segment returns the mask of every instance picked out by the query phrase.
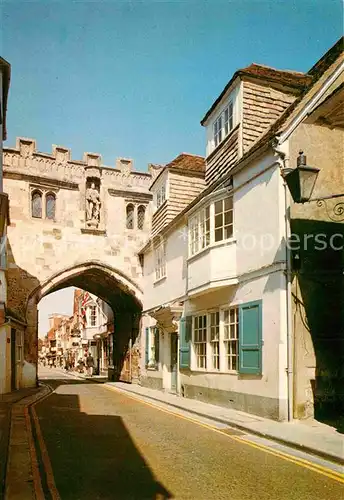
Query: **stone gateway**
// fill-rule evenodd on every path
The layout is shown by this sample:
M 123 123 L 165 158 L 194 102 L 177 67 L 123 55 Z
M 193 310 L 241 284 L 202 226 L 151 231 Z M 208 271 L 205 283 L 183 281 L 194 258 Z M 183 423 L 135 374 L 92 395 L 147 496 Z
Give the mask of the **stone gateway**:
M 77 286 L 95 294 L 110 304 L 114 312 L 117 336 L 116 351 L 114 355 L 114 373 L 118 378 L 130 344 L 134 352 L 138 352 L 136 340 L 142 303 L 141 279 L 142 273 L 137 253 L 150 232 L 150 193 L 151 173 L 136 172 L 132 170 L 132 161 L 127 159 L 117 159 L 115 168 L 102 166 L 100 154 L 85 153 L 82 161 L 72 160 L 70 149 L 55 145 L 51 154 L 37 152 L 35 139 L 18 138 L 16 148 L 4 148 L 4 190 L 10 195 L 10 224 L 8 228 L 7 258 L 8 262 L 8 311 L 22 324 L 24 343 L 24 355 L 19 376 L 19 387 L 33 386 L 36 382 L 37 350 L 37 304 L 43 296 L 69 286 Z M 130 225 L 127 219 L 130 206 Z

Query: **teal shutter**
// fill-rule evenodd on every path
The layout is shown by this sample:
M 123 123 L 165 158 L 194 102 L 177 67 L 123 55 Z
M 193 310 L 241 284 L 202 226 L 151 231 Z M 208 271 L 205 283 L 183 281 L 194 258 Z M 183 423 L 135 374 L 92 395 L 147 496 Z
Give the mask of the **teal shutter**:
M 181 369 L 190 367 L 190 346 L 191 340 L 192 320 L 192 316 L 182 317 L 179 323 L 179 366 Z
M 239 373 L 256 374 L 262 374 L 262 301 L 260 300 L 240 305 L 239 310 Z
M 155 363 L 157 364 L 159 363 L 160 355 L 160 333 L 158 328 L 156 327 L 154 330 L 154 337 L 155 355 Z
M 145 365 L 147 366 L 149 361 L 149 327 L 145 328 Z

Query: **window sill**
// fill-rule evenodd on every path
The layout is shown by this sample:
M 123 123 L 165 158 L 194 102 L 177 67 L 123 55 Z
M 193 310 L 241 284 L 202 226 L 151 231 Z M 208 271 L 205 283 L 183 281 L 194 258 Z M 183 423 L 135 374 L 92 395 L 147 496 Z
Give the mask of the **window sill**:
M 202 255 L 211 251 L 212 249 L 217 248 L 223 246 L 228 246 L 237 242 L 236 238 L 232 237 L 218 242 L 215 242 L 206 247 L 194 254 L 188 257 L 187 262 L 192 261 L 196 259 Z
M 190 368 L 190 371 L 194 373 L 210 374 L 213 375 L 215 374 L 220 375 L 239 375 L 239 373 L 238 371 L 230 370 L 226 371 L 214 370 L 203 369 L 197 368 Z
M 165 281 L 167 278 L 166 274 L 165 276 L 162 277 L 158 279 L 153 282 L 153 286 L 158 285 Z
M 81 233 L 84 234 L 102 235 L 106 235 L 106 231 L 104 229 L 90 228 L 81 228 Z
M 30 215 L 31 220 L 43 222 L 52 223 L 57 223 L 57 222 L 56 218 L 52 219 L 50 219 L 46 217 L 35 217 L 31 215 L 31 217 Z

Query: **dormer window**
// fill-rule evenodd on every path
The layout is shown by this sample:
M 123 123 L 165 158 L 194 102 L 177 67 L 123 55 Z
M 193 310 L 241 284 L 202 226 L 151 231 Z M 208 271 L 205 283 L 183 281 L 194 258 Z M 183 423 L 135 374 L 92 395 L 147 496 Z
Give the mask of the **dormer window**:
M 232 129 L 233 127 L 233 105 L 231 101 L 224 111 L 224 135 L 227 136 Z
M 165 184 L 162 184 L 156 193 L 156 207 L 158 208 L 165 202 L 166 198 L 166 189 Z
M 222 140 L 222 115 L 220 115 L 217 119 L 214 124 L 214 142 L 215 148 Z
M 169 182 L 168 177 L 166 169 L 161 175 L 155 184 L 153 190 L 154 210 L 158 210 L 165 202 L 168 198 L 168 186 Z
M 215 121 L 213 127 L 213 133 L 214 147 L 216 148 L 221 142 L 230 132 L 233 128 L 233 104 L 231 101 L 228 105 L 221 113 Z

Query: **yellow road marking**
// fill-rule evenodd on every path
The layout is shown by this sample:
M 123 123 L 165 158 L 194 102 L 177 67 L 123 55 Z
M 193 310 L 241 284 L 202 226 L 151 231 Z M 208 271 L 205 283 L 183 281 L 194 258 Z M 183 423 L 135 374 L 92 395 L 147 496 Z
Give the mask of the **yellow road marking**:
M 36 500 L 43 500 L 45 499 L 40 476 L 37 455 L 34 443 L 32 432 L 32 427 L 30 419 L 28 407 L 25 407 L 24 410 L 25 420 L 28 434 L 29 450 L 31 458 L 32 470 L 33 482 L 35 493 Z
M 33 419 L 35 426 L 37 439 L 40 447 L 43 464 L 45 470 L 47 481 L 47 485 L 51 495 L 52 500 L 61 500 L 60 496 L 56 487 L 54 476 L 49 455 L 45 443 L 37 415 L 34 406 L 48 398 L 54 392 L 50 386 L 48 387 L 53 391 L 37 401 L 34 402 L 31 406 L 31 410 Z
M 195 423 L 200 426 L 224 436 L 228 438 L 265 452 L 271 455 L 276 456 L 290 462 L 316 472 L 344 484 L 344 474 L 332 470 L 317 464 L 310 462 L 305 459 L 294 457 L 284 452 L 272 450 L 268 447 L 262 444 L 253 443 L 239 437 L 230 435 L 213 426 L 199 421 L 191 417 L 179 414 L 149 402 L 143 400 L 136 396 L 135 396 L 115 387 L 103 385 L 103 387 L 109 390 L 117 392 L 148 406 L 179 418 Z

